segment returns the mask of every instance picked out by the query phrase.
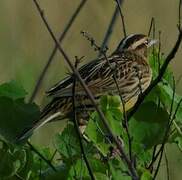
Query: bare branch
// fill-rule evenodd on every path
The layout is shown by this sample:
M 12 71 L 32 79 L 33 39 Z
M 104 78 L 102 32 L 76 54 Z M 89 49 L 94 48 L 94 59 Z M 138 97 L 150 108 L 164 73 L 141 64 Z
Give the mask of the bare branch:
M 122 23 L 123 31 L 124 37 L 126 37 L 127 36 L 125 23 L 124 18 L 124 16 L 121 9 L 121 5 L 119 1 L 120 0 L 115 0 L 119 9 L 120 14 Z
M 170 110 L 169 116 L 169 120 L 170 120 L 172 119 L 173 121 L 172 116 L 174 104 L 175 94 L 176 90 L 176 86 L 174 76 L 173 78 L 173 89 L 172 100 Z
M 170 180 L 169 168 L 169 164 L 167 155 L 166 150 L 164 152 L 166 165 L 166 170 L 167 176 L 167 180 Z M 165 147 L 165 149 L 166 149 L 166 148 Z
M 155 180 L 159 170 L 162 159 L 164 150 L 165 143 L 164 146 L 163 144 L 160 152 L 160 156 L 159 159 L 156 170 L 155 169 L 154 175 L 152 179 Z
M 31 96 L 29 100 L 29 102 L 32 102 L 34 99 L 39 89 L 46 74 L 48 69 L 52 62 L 55 56 L 58 49 L 56 45 L 55 46 L 50 55 L 48 59 L 46 64 L 42 70 L 42 72 L 40 74 L 33 91 Z M 63 41 L 65 37 L 75 20 L 78 16 L 81 10 L 87 1 L 88 0 L 82 0 L 78 6 L 73 14 L 65 27 L 64 31 L 61 34 L 59 39 L 59 43 L 63 43 L 61 42 Z
M 174 102 L 175 96 L 175 92 L 176 90 L 175 81 L 173 77 L 173 92 L 171 105 L 170 110 L 168 121 L 168 122 L 165 132 L 161 147 L 158 152 L 155 159 L 157 159 L 158 155 L 160 155 L 159 158 L 159 159 L 156 170 L 155 170 L 153 179 L 155 179 L 158 173 L 162 159 L 163 154 L 165 147 L 165 145 L 168 139 L 171 126 L 173 121 L 172 116 Z M 154 160 L 153 164 L 155 162 Z
M 28 141 L 27 142 L 27 143 L 32 151 L 38 155 L 42 160 L 44 160 L 53 171 L 57 172 L 56 168 L 52 165 L 51 161 L 46 159 L 33 145 Z
M 157 59 L 158 63 L 158 72 L 160 72 L 160 68 L 161 66 L 160 62 L 161 48 L 161 31 L 159 31 L 159 40 L 158 38 L 159 43 L 157 44 L 159 44 L 158 49 L 158 55 Z
M 175 95 L 175 91 L 176 85 L 175 87 L 175 82 L 173 79 L 173 96 L 170 109 L 169 117 L 168 121 L 169 120 L 166 128 L 165 133 L 162 144 L 160 148 L 157 153 L 153 156 L 152 161 L 149 166 L 148 168 L 151 169 L 151 168 L 155 162 L 158 158 L 159 156 L 159 159 L 156 170 L 154 174 L 153 180 L 154 179 L 155 179 L 159 170 L 161 161 L 162 159 L 163 154 L 165 146 L 166 143 L 169 136 L 170 129 L 172 124 L 173 123 L 179 108 L 182 102 L 182 98 L 178 103 L 177 106 L 173 115 L 172 116 L 174 101 Z
M 119 10 L 118 6 L 116 5 L 114 12 L 108 27 L 103 40 L 101 47 L 101 51 L 105 49 L 105 47 L 107 47 L 109 41 L 112 34 L 113 30 L 114 27 L 118 16 Z M 123 1 L 124 0 L 119 0 L 119 1 L 122 6 Z M 101 52 L 99 51 L 98 57 L 102 56 L 101 55 Z
M 50 162 L 52 162 L 56 155 L 57 151 L 57 148 L 52 155 L 50 159 Z
M 181 29 L 182 28 L 181 25 L 181 20 L 182 22 L 181 17 L 181 12 L 182 0 L 179 0 L 178 13 L 178 28 Z
M 58 49 L 63 56 L 65 60 L 78 79 L 80 83 L 90 99 L 95 108 L 99 115 L 103 123 L 103 124 L 108 132 L 112 137 L 114 142 L 119 150 L 121 154 L 120 158 L 121 157 L 127 165 L 133 180 L 138 180 L 139 178 L 133 165 L 127 156 L 122 146 L 119 142 L 117 138 L 113 133 L 109 125 L 108 124 L 106 119 L 103 113 L 96 103 L 93 95 L 90 91 L 89 89 L 80 75 L 78 71 L 71 62 L 69 58 L 65 52 L 60 45 L 53 32 L 45 17 L 44 18 L 44 13 L 39 4 L 36 0 L 33 0 L 34 4 L 35 4 L 38 11 L 47 29 L 51 36 L 58 48 Z
M 117 67 L 115 67 L 113 68 L 106 54 L 107 49 L 102 50 L 95 42 L 95 41 L 87 32 L 83 32 L 82 30 L 81 34 L 82 33 L 84 37 L 86 37 L 89 42 L 90 40 L 91 46 L 93 46 L 96 51 L 100 51 L 101 54 L 105 59 L 106 60 L 109 67 L 110 68 L 113 75 L 113 79 L 117 89 L 118 93 L 119 94 L 122 105 L 123 111 L 123 118 L 124 118 L 123 122 L 123 126 L 125 129 L 128 137 L 129 151 L 130 159 L 132 162 L 132 142 L 129 132 L 129 130 L 127 118 L 125 107 L 125 106 L 119 86 L 116 76 L 115 71 Z
M 154 25 L 155 27 L 154 23 L 155 25 L 155 21 L 154 17 L 152 17 L 149 29 L 148 34 L 148 36 L 150 36 L 152 28 L 153 28 Z
M 95 180 L 95 178 L 90 165 L 86 155 L 85 152 L 82 140 L 82 136 L 78 125 L 77 119 L 76 106 L 75 101 L 76 103 L 75 90 L 76 81 L 76 77 L 75 75 L 72 89 L 72 98 L 73 114 L 73 120 L 75 128 L 77 133 L 80 146 L 81 152 L 87 168 L 91 179 L 94 180 Z M 75 66 L 76 69 L 79 62 L 79 59 L 76 59 Z

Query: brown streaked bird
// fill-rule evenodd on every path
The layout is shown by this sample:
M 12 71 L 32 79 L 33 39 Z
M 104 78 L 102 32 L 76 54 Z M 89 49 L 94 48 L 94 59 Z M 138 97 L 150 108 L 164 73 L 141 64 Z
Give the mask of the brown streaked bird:
M 117 95 L 119 94 L 113 76 L 113 71 L 114 71 L 125 108 L 126 111 L 133 107 L 137 100 L 139 95 L 147 89 L 150 84 L 152 77 L 152 73 L 151 69 L 147 60 L 148 48 L 152 46 L 157 40 L 152 40 L 146 36 L 142 34 L 131 34 L 122 40 L 115 51 L 108 57 L 109 62 L 111 67 L 108 65 L 108 61 L 103 57 L 92 61 L 87 64 L 83 65 L 79 70 L 81 76 L 93 94 L 97 101 L 102 95 L 108 94 Z M 23 139 L 29 135 L 33 130 L 37 129 L 46 123 L 52 121 L 56 119 L 63 119 L 71 117 L 72 109 L 72 88 L 74 80 L 74 76 L 75 75 L 71 74 L 47 91 L 48 96 L 52 97 L 52 101 L 43 109 L 41 115 L 40 120 L 36 121 L 32 127 L 26 129 L 20 137 L 18 137 L 19 140 Z M 80 111 L 79 119 L 83 119 L 81 116 L 86 112 L 94 109 L 93 106 L 86 93 L 78 81 L 75 86 L 75 93 L 77 110 Z M 81 120 L 79 125 L 82 125 Z

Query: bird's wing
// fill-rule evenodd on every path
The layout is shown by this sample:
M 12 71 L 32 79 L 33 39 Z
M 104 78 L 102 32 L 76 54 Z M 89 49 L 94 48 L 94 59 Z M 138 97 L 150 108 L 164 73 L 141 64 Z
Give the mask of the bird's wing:
M 137 62 L 132 60 L 138 57 L 133 58 L 126 53 L 118 55 L 113 55 L 108 58 L 110 66 L 107 60 L 103 58 L 98 60 L 93 61 L 81 67 L 79 71 L 86 84 L 96 97 L 98 97 L 106 93 L 118 94 L 118 90 L 115 82 L 113 79 L 113 72 L 117 80 L 117 83 L 119 87 L 120 92 L 124 101 L 127 102 L 133 97 L 137 97 L 142 91 L 144 91 L 149 84 L 151 79 L 149 66 L 144 61 L 140 62 L 140 57 Z M 49 121 L 52 121 L 55 117 L 60 116 L 62 111 L 60 110 L 64 105 L 68 105 L 65 108 L 70 110 L 71 103 L 65 101 L 71 101 L 73 79 L 73 75 L 66 78 L 53 87 L 48 91 L 48 95 L 53 97 L 52 101 L 43 109 L 41 117 L 43 119 L 36 122 L 33 127 L 29 128 L 18 137 L 19 141 L 20 140 L 26 137 L 30 133 L 34 130 L 37 129 Z M 86 94 L 79 82 L 76 85 L 76 89 L 75 93 L 85 96 Z M 87 101 L 88 98 L 83 98 Z M 46 116 L 50 114 L 52 116 Z
M 131 59 L 133 59 L 133 57 L 127 55 L 127 53 L 123 53 L 123 54 L 109 56 L 107 60 L 104 58 L 99 59 L 92 61 L 89 63 L 83 66 L 79 69 L 79 72 L 81 76 L 89 88 L 96 97 L 106 93 L 117 94 L 118 94 L 118 89 L 116 88 L 116 84 L 113 79 L 113 74 L 114 72 L 118 85 L 122 95 L 123 93 L 123 98 L 127 100 L 130 96 L 134 96 L 139 93 L 140 89 L 138 88 L 139 80 L 136 80 L 138 71 L 137 73 L 135 66 L 139 65 Z M 72 93 L 73 75 L 70 75 L 70 76 L 61 81 L 54 86 L 48 91 L 48 95 L 54 97 L 68 97 L 72 96 Z M 86 94 L 79 82 L 76 85 L 76 89 L 75 91 L 77 95 L 81 95 L 82 96 L 86 95 Z M 108 63 L 109 60 L 109 65 Z
M 57 97 L 67 97 L 71 96 L 71 91 L 70 91 L 73 84 L 74 79 L 74 75 L 72 74 L 71 74 L 65 78 L 57 83 L 53 86 L 47 91 L 46 92 L 48 96 Z M 89 74 L 92 70 L 98 63 L 99 65 L 101 61 L 102 63 L 102 57 L 101 59 L 97 59 L 90 62 L 84 65 L 78 70 L 82 78 L 85 80 L 86 80 L 88 76 L 89 78 Z

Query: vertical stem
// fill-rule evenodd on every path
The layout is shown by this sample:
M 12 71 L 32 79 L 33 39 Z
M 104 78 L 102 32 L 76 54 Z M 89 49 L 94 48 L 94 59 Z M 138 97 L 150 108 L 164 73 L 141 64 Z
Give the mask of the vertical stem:
M 80 131 L 77 120 L 76 108 L 75 101 L 76 103 L 75 90 L 76 80 L 76 76 L 74 76 L 74 80 L 72 90 L 72 98 L 73 114 L 73 120 L 74 124 L 78 137 L 80 146 L 81 152 L 87 168 L 91 179 L 94 180 L 95 180 L 95 178 L 93 174 L 92 170 L 86 155 L 85 152 L 82 140 L 81 132 Z M 78 59 L 76 59 L 75 66 L 76 69 L 78 64 Z
M 52 168 L 53 171 L 57 172 L 56 168 L 52 165 L 52 163 L 43 156 L 30 142 L 27 142 L 27 143 L 32 151 L 36 153 L 41 159 L 45 161 L 50 168 Z
M 98 56 L 99 58 L 102 54 L 101 52 L 103 51 L 106 46 L 107 46 L 112 34 L 114 26 L 115 26 L 119 11 L 119 9 L 117 5 L 116 6 L 114 12 L 108 27 L 106 32 L 101 46 L 101 50 L 99 52 Z M 123 2 L 123 0 L 119 0 L 119 3 L 122 4 Z
M 151 19 L 150 28 L 149 26 L 148 36 L 150 36 L 152 28 L 154 24 L 155 19 L 154 18 L 153 16 Z
M 41 72 L 34 88 L 31 96 L 29 100 L 29 102 L 32 102 L 34 99 L 39 89 L 46 74 L 48 70 L 48 69 L 52 62 L 55 56 L 58 49 L 57 45 L 55 43 L 55 46 L 52 51 L 48 59 L 46 64 L 42 70 L 42 72 Z M 78 16 L 81 10 L 87 1 L 88 0 L 82 0 L 71 17 L 66 26 L 64 30 L 61 34 L 59 39 L 59 43 L 63 43 L 61 42 L 63 41 L 65 37 L 75 20 Z
M 119 1 L 120 0 L 115 0 L 118 6 L 121 18 L 123 30 L 124 37 L 126 37 L 127 36 L 125 23 L 124 18 L 124 16 L 121 9 L 121 5 Z

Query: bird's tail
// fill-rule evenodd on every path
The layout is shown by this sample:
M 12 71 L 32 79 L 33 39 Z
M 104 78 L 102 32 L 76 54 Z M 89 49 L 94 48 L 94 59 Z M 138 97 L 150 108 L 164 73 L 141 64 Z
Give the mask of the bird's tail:
M 24 130 L 16 139 L 17 142 L 25 139 L 30 136 L 33 132 L 33 131 L 37 130 L 41 127 L 47 123 L 55 120 L 56 119 L 60 119 L 58 120 L 65 119 L 66 115 L 65 114 L 66 110 L 70 110 L 70 98 L 64 99 L 62 99 L 58 98 L 60 99 L 55 99 L 50 102 L 49 104 L 44 107 L 40 115 L 40 118 L 32 124 L 32 126 L 25 129 Z M 64 113 L 64 114 L 62 113 L 63 111 Z

